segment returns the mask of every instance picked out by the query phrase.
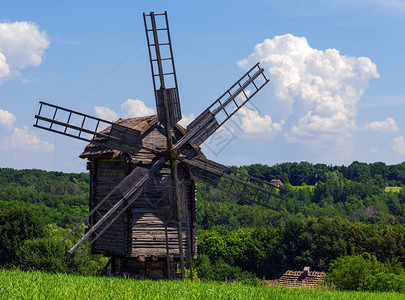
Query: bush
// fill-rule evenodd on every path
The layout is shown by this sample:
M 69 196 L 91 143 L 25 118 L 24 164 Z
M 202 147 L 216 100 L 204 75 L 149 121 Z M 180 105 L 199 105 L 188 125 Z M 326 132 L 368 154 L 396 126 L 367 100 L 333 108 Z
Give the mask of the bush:
M 380 273 L 375 275 L 369 276 L 366 279 L 362 288 L 364 290 L 370 291 L 391 292 L 400 292 L 405 293 L 405 276 L 402 275 L 398 275 L 390 273 L 386 274 L 384 273 Z
M 395 291 L 400 292 L 405 291 L 405 271 L 401 264 L 396 257 L 388 260 L 384 263 L 377 261 L 376 257 L 366 253 L 362 255 L 340 257 L 334 262 L 330 266 L 329 272 L 325 280 L 327 283 L 332 284 L 339 289 L 346 290 L 358 290 L 381 291 Z
M 228 264 L 221 258 L 217 260 L 214 264 L 211 263 L 207 255 L 201 254 L 203 255 L 199 255 L 195 262 L 195 269 L 198 277 L 202 280 L 225 281 L 237 281 L 249 283 L 255 279 L 255 275 L 251 273 L 246 271 L 242 271 L 242 269 L 236 266 L 232 266 Z
M 37 270 L 49 272 L 69 273 L 74 264 L 74 259 L 66 250 L 65 246 L 53 239 L 49 238 L 37 238 L 39 239 L 28 240 L 18 249 L 17 254 L 20 268 L 24 270 Z
M 365 282 L 367 277 L 378 274 L 384 269 L 382 264 L 378 262 L 375 256 L 371 256 L 366 253 L 365 255 L 348 256 L 340 257 L 330 265 L 329 272 L 325 279 L 326 283 L 333 284 L 336 288 L 344 290 L 360 290 L 363 286 Z
M 22 246 L 18 249 L 17 254 L 20 268 L 24 270 L 36 270 L 54 273 L 69 273 L 87 275 L 96 275 L 100 273 L 100 265 L 95 261 L 91 260 L 91 255 L 87 253 L 82 256 L 78 260 L 74 260 L 74 256 L 70 255 L 64 245 L 60 243 L 60 239 L 53 237 L 47 237 L 45 238 L 39 238 L 31 240 L 26 240 Z
M 39 237 L 43 237 L 45 234 L 45 226 L 38 217 L 36 217 L 33 211 L 27 208 L 21 207 L 13 207 L 11 208 L 0 211 L 0 255 L 1 259 L 0 264 L 4 266 L 9 265 L 16 264 L 16 252 L 18 249 L 24 242 L 26 240 Z

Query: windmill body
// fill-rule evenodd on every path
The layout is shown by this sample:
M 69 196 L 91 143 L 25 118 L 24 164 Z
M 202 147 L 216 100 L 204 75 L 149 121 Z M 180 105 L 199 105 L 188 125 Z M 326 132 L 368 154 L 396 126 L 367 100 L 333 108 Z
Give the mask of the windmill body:
M 157 111 L 157 115 L 121 120 L 111 122 L 52 104 L 41 102 L 34 126 L 43 129 L 90 142 L 80 157 L 88 159 L 91 181 L 89 212 L 85 217 L 63 240 L 71 254 L 75 253 L 77 259 L 90 247 L 92 252 L 110 257 L 106 268 L 110 266 L 113 273 L 119 275 L 145 276 L 154 278 L 177 277 L 177 267 L 180 266 L 180 277 L 185 278 L 185 260 L 189 262 L 190 273 L 192 278 L 192 260 L 197 253 L 196 218 L 196 181 L 203 183 L 228 193 L 232 199 L 241 199 L 272 209 L 277 209 L 284 197 L 280 187 L 209 160 L 200 151 L 200 145 L 237 112 L 258 92 L 269 82 L 258 62 L 205 110 L 185 129 L 176 123 L 181 119 L 180 103 L 167 17 L 167 13 L 157 14 L 143 14 Z
M 143 192 L 129 209 L 109 227 L 91 247 L 91 252 L 95 254 L 102 254 L 111 258 L 111 273 L 126 274 L 158 278 L 174 277 L 180 259 L 178 241 L 178 230 L 175 215 L 175 204 L 168 190 L 171 186 L 170 167 L 168 161 L 159 171 L 155 173 L 147 189 Z M 150 168 L 156 158 L 154 154 L 146 150 L 142 150 L 133 155 L 106 147 L 99 144 L 90 143 L 79 157 L 88 159 L 87 167 L 90 172 L 90 208 L 94 207 L 129 174 L 138 166 Z M 142 144 L 162 151 L 166 149 L 166 139 L 164 129 L 159 125 L 157 115 L 120 120 L 115 123 L 137 130 L 141 132 Z M 185 198 L 184 209 L 188 210 L 191 246 L 189 247 L 185 231 L 181 232 L 183 248 L 187 257 L 191 249 L 193 258 L 197 255 L 196 238 L 196 183 L 184 168 L 179 168 L 179 178 L 184 186 Z M 177 141 L 184 136 L 185 130 L 179 125 L 175 125 L 173 129 L 173 142 Z M 109 200 L 113 205 L 122 197 L 118 190 L 115 194 L 111 195 Z M 98 210 L 101 214 L 105 214 L 112 206 L 108 203 L 104 203 Z M 90 223 L 95 225 L 101 216 L 96 213 Z M 167 252 L 169 256 L 171 274 L 167 274 Z M 187 228 L 186 220 L 182 219 L 182 228 Z M 102 138 L 98 138 L 100 144 L 106 141 Z M 107 133 L 111 129 L 110 127 L 103 131 Z M 166 232 L 168 241 L 166 246 Z

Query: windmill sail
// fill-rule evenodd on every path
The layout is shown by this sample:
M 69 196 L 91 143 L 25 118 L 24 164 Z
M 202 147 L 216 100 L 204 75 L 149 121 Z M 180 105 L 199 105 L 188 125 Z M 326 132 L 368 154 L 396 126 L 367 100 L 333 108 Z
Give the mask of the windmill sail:
M 182 161 L 188 164 L 191 177 L 195 180 L 223 191 L 235 198 L 240 198 L 274 210 L 278 210 L 281 201 L 275 201 L 275 197 L 283 201 L 285 198 L 283 194 L 287 191 L 272 184 L 236 170 L 222 165 L 202 157 L 197 157 L 190 160 L 186 159 Z M 221 179 L 223 184 L 221 186 L 220 184 Z
M 167 15 L 167 11 L 161 14 L 156 14 L 152 12 L 149 14 L 143 14 L 148 47 L 153 83 L 158 117 L 161 124 L 166 124 L 167 121 L 171 129 L 182 117 L 177 84 L 177 80 L 174 61 Z M 165 111 L 165 101 L 167 102 L 168 114 Z M 165 120 L 167 116 L 169 120 Z
M 187 127 L 187 131 L 185 136 L 181 142 L 180 140 L 178 147 L 187 142 L 200 145 L 236 113 L 259 91 L 270 81 L 264 75 L 264 69 L 259 66 L 259 63 L 257 63 L 215 101 L 191 123 Z M 217 120 L 221 114 L 222 120 Z
M 144 189 L 155 172 L 157 172 L 162 166 L 167 159 L 162 158 L 149 170 L 141 167 L 137 167 L 127 176 L 107 195 L 100 201 L 70 233 L 66 236 L 62 242 L 70 248 L 69 252 L 72 254 L 84 243 L 90 238 L 92 238 L 90 243 L 87 244 L 76 257 L 76 259 L 82 255 L 84 251 L 88 249 L 114 222 L 118 217 L 128 209 L 141 194 Z M 88 228 L 86 232 L 72 248 L 65 243 L 72 235 L 76 233 L 82 224 L 86 224 Z M 114 192 L 120 192 L 122 196 L 116 203 L 112 203 L 108 200 Z M 110 207 L 107 211 L 100 211 L 101 207 L 106 205 Z M 92 220 L 93 225 L 90 224 L 89 220 Z M 100 227 L 102 227 L 100 231 L 96 232 Z
M 141 148 L 156 153 L 160 152 L 143 145 L 140 131 L 130 128 L 105 120 L 82 113 L 44 102 L 40 101 L 39 113 L 35 115 L 36 123 L 32 126 L 39 128 L 92 143 L 97 144 L 127 153 L 136 154 Z M 101 130 L 108 126 L 112 127 L 106 133 Z M 103 143 L 98 142 L 99 138 L 103 139 Z

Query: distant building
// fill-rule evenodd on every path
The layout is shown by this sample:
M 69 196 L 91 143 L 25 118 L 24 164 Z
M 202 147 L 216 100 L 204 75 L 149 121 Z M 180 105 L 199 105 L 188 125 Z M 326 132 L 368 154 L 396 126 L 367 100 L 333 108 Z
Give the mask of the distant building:
M 270 182 L 270 184 L 275 185 L 273 186 L 281 187 L 283 184 L 281 180 L 277 179 L 272 179 Z
M 324 277 L 327 276 L 325 272 L 312 271 L 311 272 L 310 267 L 306 267 L 301 271 L 293 271 L 289 270 L 284 273 L 278 280 L 278 284 L 280 284 L 286 286 L 313 286 L 319 283 L 324 281 Z

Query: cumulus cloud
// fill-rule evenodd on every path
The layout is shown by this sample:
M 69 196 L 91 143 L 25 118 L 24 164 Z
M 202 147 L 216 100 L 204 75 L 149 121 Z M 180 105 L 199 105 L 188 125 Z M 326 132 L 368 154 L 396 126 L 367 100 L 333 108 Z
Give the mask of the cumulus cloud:
M 124 117 L 140 117 L 155 114 L 155 112 L 153 108 L 151 108 L 147 107 L 143 101 L 136 99 L 129 99 L 121 105 L 121 109 L 123 113 Z
M 310 47 L 305 37 L 297 37 L 290 34 L 280 36 L 276 36 L 272 39 L 267 39 L 262 43 L 257 44 L 250 56 L 238 62 L 239 66 L 246 69 L 258 61 L 260 61 L 270 79 L 270 98 L 280 100 L 283 108 L 286 112 L 284 118 L 289 123 L 288 134 L 291 141 L 306 138 L 318 139 L 322 137 L 328 137 L 338 134 L 344 137 L 350 136 L 349 131 L 356 128 L 355 116 L 357 104 L 367 87 L 370 79 L 379 77 L 376 66 L 368 57 L 353 57 L 341 55 L 339 51 L 335 49 L 318 50 Z
M 144 102 L 138 99 L 134 100 L 135 99 L 129 99 L 121 104 L 121 117 L 125 118 L 140 117 L 156 114 L 155 113 L 154 109 L 146 106 Z M 110 121 L 116 121 L 120 116 L 114 111 L 107 107 L 95 106 L 94 109 L 96 114 L 99 118 L 104 119 Z
M 3 148 L 10 149 L 18 149 L 31 150 L 35 150 L 47 152 L 52 152 L 54 149 L 54 145 L 46 141 L 43 141 L 38 138 L 32 130 L 31 131 L 27 125 L 22 128 L 15 127 L 12 134 L 4 139 Z
M 0 125 L 4 125 L 11 129 L 13 125 L 16 120 L 15 116 L 11 113 L 5 110 L 1 109 L 0 110 Z
M 394 119 L 393 119 L 389 117 L 387 119 L 382 121 L 378 121 L 368 122 L 364 127 L 364 128 L 369 130 L 384 131 L 388 132 L 393 131 L 398 131 L 399 129 Z
M 188 124 L 189 124 L 195 119 L 195 115 L 193 113 L 187 116 L 183 114 L 182 113 L 182 118 L 178 123 L 182 126 L 186 128 Z
M 0 79 L 4 77 L 6 77 L 10 75 L 10 69 L 7 63 L 6 58 L 0 51 Z
M 41 64 L 44 55 L 44 51 L 49 47 L 49 40 L 45 31 L 40 31 L 37 24 L 32 22 L 20 22 L 6 23 L 0 23 L 0 80 L 10 76 L 17 75 L 19 70 L 29 66 L 37 66 Z
M 282 126 L 284 122 L 283 121 L 279 123 L 274 123 L 269 115 L 266 115 L 262 118 L 257 110 L 252 110 L 246 107 L 242 107 L 236 114 L 236 118 L 234 118 L 234 122 L 238 123 L 242 131 L 249 134 L 258 133 L 262 133 L 266 132 L 268 133 L 281 130 Z
M 102 119 L 109 121 L 115 121 L 119 118 L 118 117 L 117 113 L 110 109 L 105 107 L 96 106 L 94 109 L 95 109 L 96 116 Z
M 397 136 L 399 137 L 395 137 L 391 142 L 391 148 L 396 152 L 400 154 L 405 155 L 405 141 L 403 136 Z

